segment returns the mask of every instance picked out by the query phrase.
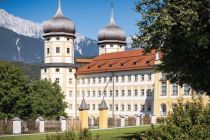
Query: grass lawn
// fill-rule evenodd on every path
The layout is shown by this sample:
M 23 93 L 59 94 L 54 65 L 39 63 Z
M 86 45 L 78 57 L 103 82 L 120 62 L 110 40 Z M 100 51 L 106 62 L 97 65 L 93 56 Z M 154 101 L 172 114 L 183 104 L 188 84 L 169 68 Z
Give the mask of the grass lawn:
M 111 129 L 107 130 L 100 130 L 92 131 L 93 135 L 98 135 L 100 136 L 100 140 L 122 140 L 120 139 L 124 140 L 129 139 L 129 140 L 133 137 L 129 137 L 135 134 L 136 132 L 148 129 L 150 127 L 148 126 L 142 126 L 140 127 L 124 128 Z M 22 136 L 14 136 L 4 137 L 0 137 L 0 140 L 44 140 L 45 138 L 45 134 L 36 134 L 38 135 Z

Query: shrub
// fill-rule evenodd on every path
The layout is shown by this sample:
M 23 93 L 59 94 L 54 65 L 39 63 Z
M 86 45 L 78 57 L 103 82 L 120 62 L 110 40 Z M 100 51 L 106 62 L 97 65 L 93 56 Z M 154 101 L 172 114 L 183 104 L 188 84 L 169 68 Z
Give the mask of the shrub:
M 147 131 L 141 132 L 137 134 L 133 137 L 140 139 L 141 140 L 159 140 L 163 139 L 168 140 L 180 139 L 193 140 L 209 140 L 210 136 L 210 108 L 209 106 L 205 107 L 202 102 L 202 98 L 197 98 L 193 97 L 192 102 L 188 102 L 189 108 L 184 108 L 184 104 L 181 98 L 180 100 L 179 100 L 177 105 L 165 120 L 165 124 L 160 126 L 156 128 L 152 125 L 151 129 Z
M 157 119 L 157 123 L 160 124 L 164 124 L 166 122 L 166 118 L 162 117 L 158 117 Z

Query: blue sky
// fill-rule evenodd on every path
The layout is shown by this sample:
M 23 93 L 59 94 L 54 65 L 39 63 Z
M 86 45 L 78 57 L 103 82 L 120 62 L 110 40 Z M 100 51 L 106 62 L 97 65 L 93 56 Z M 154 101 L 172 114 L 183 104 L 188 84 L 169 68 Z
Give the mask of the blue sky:
M 81 33 L 85 35 L 90 38 L 97 39 L 98 31 L 103 27 L 107 25 L 110 18 L 110 12 L 111 14 L 110 5 L 111 0 L 61 0 L 63 12 L 65 16 L 73 20 L 76 25 L 77 32 Z M 5 10 L 10 13 L 16 16 L 36 22 L 42 23 L 44 21 L 54 16 L 56 12 L 57 8 L 57 0 L 0 0 L 0 8 Z M 132 35 L 138 32 L 138 28 L 136 26 L 136 22 L 141 16 L 134 11 L 134 4 L 136 0 L 113 0 L 114 4 L 115 16 L 116 23 L 123 28 L 127 32 L 127 36 Z

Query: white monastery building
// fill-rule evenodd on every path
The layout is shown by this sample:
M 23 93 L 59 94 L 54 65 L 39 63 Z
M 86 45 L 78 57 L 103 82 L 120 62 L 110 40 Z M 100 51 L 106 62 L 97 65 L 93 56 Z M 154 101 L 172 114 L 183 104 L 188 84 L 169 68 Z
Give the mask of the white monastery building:
M 126 42 L 126 35 L 122 28 L 119 27 L 115 22 L 113 8 L 112 9 L 110 23 L 99 31 L 98 39 L 99 55 L 91 59 L 75 59 L 74 54 L 75 26 L 71 20 L 63 16 L 60 0 L 57 12 L 54 17 L 47 21 L 43 26 L 44 34 L 43 36 L 45 40 L 44 45 L 44 63 L 41 69 L 41 79 L 51 80 L 52 82 L 56 82 L 60 85 L 65 96 L 65 100 L 68 104 L 68 108 L 65 109 L 69 117 L 78 117 L 78 107 L 82 101 L 83 97 L 90 108 L 89 115 L 94 116 L 98 116 L 99 114 L 98 108 L 103 98 L 104 98 L 109 108 L 109 117 L 122 115 L 133 116 L 136 114 L 144 114 L 149 115 L 164 116 L 175 102 L 178 97 L 183 97 L 187 99 L 191 98 L 190 96 L 191 89 L 186 85 L 180 87 L 176 84 L 170 84 L 166 79 L 164 74 L 162 74 L 155 69 L 156 64 L 160 64 L 159 54 L 154 52 L 144 55 L 143 49 L 127 51 L 125 50 Z

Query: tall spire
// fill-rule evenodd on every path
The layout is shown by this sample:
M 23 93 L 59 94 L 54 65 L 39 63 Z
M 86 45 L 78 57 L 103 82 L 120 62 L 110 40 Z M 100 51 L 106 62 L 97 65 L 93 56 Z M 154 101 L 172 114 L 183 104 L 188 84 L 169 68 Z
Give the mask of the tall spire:
M 113 0 L 112 2 L 111 0 L 111 12 L 110 25 L 115 25 L 114 12 Z
M 58 0 L 58 7 L 57 11 L 55 15 L 55 17 L 62 17 L 63 15 L 61 5 L 61 0 Z

